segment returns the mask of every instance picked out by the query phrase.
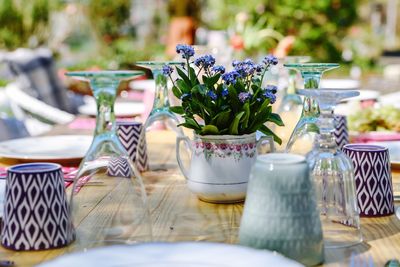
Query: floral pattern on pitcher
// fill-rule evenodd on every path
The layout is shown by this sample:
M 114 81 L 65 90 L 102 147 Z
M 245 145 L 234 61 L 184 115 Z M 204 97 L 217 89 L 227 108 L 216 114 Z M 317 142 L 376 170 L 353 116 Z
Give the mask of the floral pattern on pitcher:
M 244 156 L 248 158 L 253 158 L 256 154 L 256 145 L 254 142 L 248 143 L 239 144 L 219 143 L 203 142 L 194 142 L 196 156 L 203 154 L 205 154 L 205 158 L 209 161 L 211 157 L 225 158 L 234 157 L 235 161 L 239 161 Z

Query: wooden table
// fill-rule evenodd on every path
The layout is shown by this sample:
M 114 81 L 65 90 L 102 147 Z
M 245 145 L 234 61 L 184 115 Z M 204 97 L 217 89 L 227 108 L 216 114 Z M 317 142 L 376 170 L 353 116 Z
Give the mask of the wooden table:
M 200 201 L 186 187 L 184 179 L 177 166 L 175 158 L 175 146 L 174 137 L 161 131 L 153 133 L 149 143 L 158 143 L 159 154 L 166 159 L 170 169 L 166 171 L 146 172 L 144 178 L 152 215 L 154 240 L 159 241 L 207 241 L 233 243 L 237 242 L 238 231 L 242 212 L 243 204 L 212 204 Z M 351 256 L 372 258 L 375 266 L 383 266 L 387 260 L 394 258 L 400 259 L 400 220 L 393 214 L 392 216 L 377 218 L 361 218 L 361 225 L 364 242 L 356 246 L 344 249 L 325 249 L 326 260 L 324 266 L 349 266 Z M 80 244 L 75 244 L 66 248 L 36 252 L 16 252 L 0 247 L 0 259 L 6 259 L 14 261 L 19 266 L 31 266 L 51 259 L 74 250 Z M 77 134 L 76 130 L 72 131 L 64 127 L 55 131 L 54 133 Z M 0 159 L 0 165 L 8 165 L 15 164 L 15 161 Z M 393 171 L 393 180 L 400 183 L 400 172 Z

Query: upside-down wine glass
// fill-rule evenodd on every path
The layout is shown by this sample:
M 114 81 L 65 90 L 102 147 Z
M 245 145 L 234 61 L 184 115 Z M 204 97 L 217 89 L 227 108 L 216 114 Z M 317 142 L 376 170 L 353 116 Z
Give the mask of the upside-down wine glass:
M 315 136 L 318 132 L 318 128 L 316 124 L 316 121 L 319 115 L 319 110 L 318 103 L 311 97 L 305 95 L 303 103 L 303 109 L 300 118 L 295 127 L 290 137 L 286 147 L 286 152 L 293 152 L 304 155 L 312 149 L 312 146 L 315 140 Z M 284 64 L 285 67 L 299 71 L 303 79 L 305 89 L 318 89 L 322 74 L 326 71 L 339 67 L 339 64 L 333 63 L 290 63 L 288 64 Z
M 360 228 L 359 211 L 358 209 L 353 166 L 351 159 L 346 156 L 337 146 L 334 133 L 335 129 L 333 113 L 336 105 L 341 100 L 359 95 L 358 91 L 351 90 L 329 89 L 298 89 L 298 93 L 307 97 L 311 97 L 319 103 L 320 115 L 317 121 L 319 132 L 313 150 L 307 154 L 307 159 L 310 165 L 311 174 L 315 184 L 317 195 L 317 199 L 323 231 L 324 241 L 326 248 L 332 248 L 352 246 L 361 242 L 362 238 Z
M 114 103 L 116 98 L 118 86 L 121 80 L 144 74 L 140 71 L 83 71 L 81 72 L 69 72 L 65 75 L 89 82 L 97 105 L 96 127 L 91 145 L 80 165 L 71 190 L 70 205 L 72 209 L 71 213 L 78 241 L 74 243 L 78 251 L 86 248 L 116 244 L 128 244 L 152 240 L 152 236 L 150 215 L 148 207 L 142 178 L 117 137 L 114 110 Z
M 278 136 L 280 136 L 282 140 L 282 144 L 278 146 L 277 150 L 285 150 L 287 144 L 289 140 L 290 135 L 293 131 L 300 116 L 302 108 L 302 98 L 296 94 L 296 87 L 297 89 L 296 83 L 298 79 L 296 70 L 292 69 L 283 68 L 283 65 L 280 72 L 280 81 L 282 78 L 284 87 L 282 89 L 281 101 L 278 107 L 277 112 L 285 123 L 285 127 L 275 127 L 274 130 Z M 284 64 L 295 63 L 304 63 L 309 61 L 312 58 L 308 56 L 288 56 L 281 59 Z
M 163 73 L 163 67 L 167 65 L 170 66 L 182 66 L 183 62 L 173 61 L 168 62 L 148 61 L 135 62 L 135 65 L 146 68 L 151 70 L 155 81 L 155 91 L 153 105 L 149 115 L 144 124 L 142 133 L 140 139 L 144 138 L 148 139 L 150 134 L 148 132 L 158 127 L 164 130 L 171 129 L 176 136 L 184 136 L 183 130 L 179 126 L 178 128 L 179 121 L 176 115 L 170 111 L 170 103 L 168 85 L 168 81 L 169 77 Z M 173 159 L 175 163 L 174 153 L 165 153 L 165 155 L 161 155 L 158 152 L 161 148 L 153 147 L 149 147 L 151 142 L 146 141 L 148 149 L 147 150 L 150 170 L 166 170 L 171 163 L 171 159 Z M 168 138 L 168 132 L 160 136 L 163 138 Z M 159 139 L 159 136 L 151 138 L 154 139 Z

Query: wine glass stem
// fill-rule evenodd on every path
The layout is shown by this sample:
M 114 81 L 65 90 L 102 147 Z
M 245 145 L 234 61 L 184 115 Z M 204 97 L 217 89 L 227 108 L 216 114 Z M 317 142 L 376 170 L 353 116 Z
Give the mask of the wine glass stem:
M 96 102 L 97 109 L 96 126 L 94 134 L 96 138 L 96 136 L 106 136 L 110 135 L 115 134 L 116 130 L 114 109 L 114 105 L 116 97 L 116 93 L 119 82 L 111 81 L 107 83 L 101 82 L 101 84 L 97 83 L 95 79 L 91 84 Z
M 157 70 L 153 70 L 153 74 L 155 81 L 155 96 L 153 104 L 153 108 L 150 114 L 151 115 L 156 112 L 163 111 L 168 111 L 169 107 L 168 90 L 167 82 L 167 78 L 162 72 L 162 70 L 156 69 Z
M 304 100 L 303 105 L 302 117 L 312 117 L 316 118 L 319 116 L 320 112 L 318 103 L 313 98 L 305 96 Z M 322 73 L 317 72 L 319 73 L 306 74 L 308 73 L 302 73 L 302 76 L 304 80 L 304 88 L 307 89 L 315 89 L 319 87 L 319 84 Z

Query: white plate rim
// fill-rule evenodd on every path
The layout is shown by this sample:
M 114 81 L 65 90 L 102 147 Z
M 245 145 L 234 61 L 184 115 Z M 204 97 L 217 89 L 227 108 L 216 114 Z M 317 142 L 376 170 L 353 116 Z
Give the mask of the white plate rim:
M 368 142 L 365 144 L 377 145 L 382 146 L 388 148 L 389 152 L 390 161 L 391 165 L 392 168 L 399 169 L 400 167 L 400 161 L 399 159 L 395 160 L 392 159 L 390 151 L 392 150 L 389 148 L 394 146 L 392 145 L 398 146 L 400 149 L 400 140 L 389 140 L 387 141 L 374 141 Z
M 249 247 L 233 244 L 209 242 L 197 242 L 186 241 L 182 242 L 157 242 L 141 243 L 130 245 L 118 245 L 94 248 L 87 251 L 77 252 L 64 255 L 47 262 L 38 265 L 38 267 L 63 266 L 77 259 L 86 259 L 85 263 L 91 266 L 96 266 L 91 264 L 99 262 L 88 262 L 90 258 L 95 258 L 96 255 L 106 255 L 112 257 L 111 253 L 115 256 L 121 253 L 122 250 L 126 250 L 124 253 L 130 252 L 130 255 L 141 252 L 149 251 L 153 251 L 156 249 L 166 248 L 166 246 L 172 246 L 172 252 L 181 249 L 180 251 L 184 251 L 189 247 L 194 248 L 198 248 L 200 251 L 193 252 L 189 255 L 196 255 L 201 253 L 201 249 L 205 250 L 208 249 L 211 251 L 219 248 L 229 250 L 239 253 L 241 252 L 247 256 L 252 255 L 251 259 L 247 258 L 250 264 L 259 263 L 264 259 L 264 264 L 267 260 L 271 261 L 276 260 L 277 263 L 285 264 L 279 266 L 303 266 L 302 264 L 291 259 L 285 257 L 278 253 L 267 250 L 256 249 Z M 188 262 L 184 260 L 180 262 L 181 260 L 174 258 L 174 253 L 170 254 L 164 254 L 169 256 L 166 262 L 159 262 L 159 264 L 168 264 L 172 263 L 181 264 L 206 264 L 205 267 L 209 264 L 213 264 L 217 266 L 224 263 L 221 263 L 209 261 L 214 259 L 207 259 L 203 262 Z M 155 260 L 148 262 L 145 255 L 145 262 L 135 262 L 145 264 L 139 266 L 146 266 L 146 260 L 150 265 L 158 262 Z M 234 267 L 245 266 L 242 261 L 237 265 L 225 265 Z M 126 263 L 117 263 L 121 265 Z M 189 253 L 187 249 L 185 253 Z
M 13 143 L 20 142 L 34 142 L 35 140 L 55 139 L 59 139 L 71 141 L 75 141 L 85 139 L 85 141 L 89 146 L 93 138 L 91 135 L 55 135 L 51 136 L 44 136 L 30 137 L 14 139 L 9 140 L 1 142 L 0 143 L 0 158 L 26 160 L 70 160 L 83 158 L 84 154 L 75 155 L 59 157 L 54 155 L 34 155 L 32 154 L 24 155 L 16 153 L 10 153 L 4 152 L 1 148 L 3 148 L 4 144 L 12 145 Z
M 116 116 L 136 116 L 141 114 L 145 111 L 145 107 L 144 103 L 140 102 L 116 102 L 114 106 L 114 112 Z M 93 116 L 97 116 L 96 106 L 95 102 L 91 103 L 87 103 L 79 107 L 78 108 L 78 112 L 83 115 Z M 121 111 L 119 107 L 123 107 Z

